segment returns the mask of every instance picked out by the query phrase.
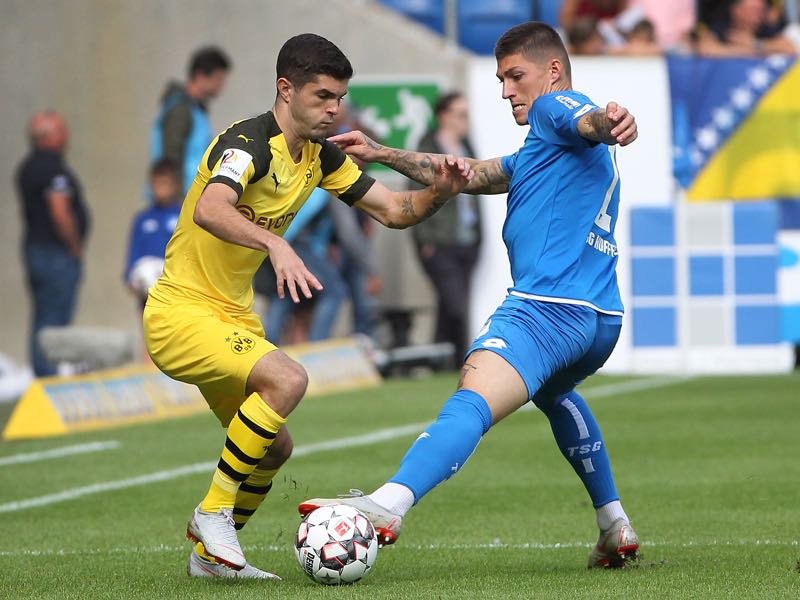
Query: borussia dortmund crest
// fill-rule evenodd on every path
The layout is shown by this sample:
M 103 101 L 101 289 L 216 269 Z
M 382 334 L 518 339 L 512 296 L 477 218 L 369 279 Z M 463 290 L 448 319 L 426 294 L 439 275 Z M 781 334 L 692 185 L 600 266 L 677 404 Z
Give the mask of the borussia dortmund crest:
M 231 347 L 232 351 L 236 354 L 244 354 L 250 351 L 254 348 L 255 343 L 253 338 L 249 337 L 241 336 L 237 336 L 231 339 Z

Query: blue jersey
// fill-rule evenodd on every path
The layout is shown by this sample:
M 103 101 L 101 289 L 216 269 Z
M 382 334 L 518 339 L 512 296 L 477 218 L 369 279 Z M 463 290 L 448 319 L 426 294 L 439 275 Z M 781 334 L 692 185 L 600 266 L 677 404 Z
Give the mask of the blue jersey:
M 614 235 L 619 203 L 619 176 L 614 155 L 615 147 L 589 141 L 579 135 L 576 127 L 581 116 L 598 108 L 587 96 L 572 90 L 545 94 L 535 101 L 528 115 L 530 129 L 522 149 L 502 159 L 502 167 L 510 179 L 503 238 L 508 250 L 513 282 L 511 294 L 546 301 L 584 305 L 605 313 L 621 315 L 623 310 L 616 279 L 617 247 Z
M 136 261 L 145 256 L 152 256 L 164 258 L 167 245 L 176 227 L 181 208 L 180 202 L 164 206 L 154 205 L 138 213 L 135 218 L 130 231 L 128 256 L 124 273 L 124 280 L 129 280 L 131 270 Z

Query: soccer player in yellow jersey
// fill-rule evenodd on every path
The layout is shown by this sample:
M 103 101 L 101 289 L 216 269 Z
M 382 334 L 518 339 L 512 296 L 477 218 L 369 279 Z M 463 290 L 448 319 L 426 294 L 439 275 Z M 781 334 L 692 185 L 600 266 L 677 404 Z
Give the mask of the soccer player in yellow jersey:
M 360 209 L 390 228 L 405 228 L 431 215 L 469 182 L 474 174 L 464 160 L 451 157 L 436 162 L 436 177 L 431 185 L 419 191 L 392 192 L 365 174 L 335 145 L 325 140 L 326 131 L 336 115 L 353 72 L 347 57 L 331 42 L 314 34 L 301 34 L 286 41 L 277 58 L 277 96 L 271 112 L 235 123 L 214 139 L 206 151 L 182 208 L 178 224 L 167 250 L 163 276 L 151 290 L 144 313 L 146 346 L 157 367 L 174 379 L 197 385 L 228 434 L 208 491 L 188 522 L 187 537 L 197 543 L 189 558 L 189 575 L 263 578 L 278 577 L 247 564 L 235 532 L 245 524 L 269 491 L 273 477 L 293 451 L 285 420 L 305 393 L 308 378 L 303 368 L 268 341 L 253 307 L 252 277 L 267 255 L 276 273 L 280 298 L 287 292 L 295 302 L 322 286 L 281 236 L 315 187 L 322 187 L 345 202 Z

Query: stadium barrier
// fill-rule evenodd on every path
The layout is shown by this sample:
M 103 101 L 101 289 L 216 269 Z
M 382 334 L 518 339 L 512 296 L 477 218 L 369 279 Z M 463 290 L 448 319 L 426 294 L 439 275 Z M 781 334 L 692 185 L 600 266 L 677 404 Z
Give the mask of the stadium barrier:
M 18 402 L 3 432 L 3 438 L 7 440 L 47 437 L 196 414 L 207 410 L 207 404 L 196 387 L 172 380 L 153 366 L 133 366 L 118 369 L 98 371 L 81 375 L 36 379 Z M 349 338 L 292 346 L 284 348 L 287 354 L 302 364 L 309 374 L 308 395 L 318 395 L 376 386 L 382 379 L 357 338 Z

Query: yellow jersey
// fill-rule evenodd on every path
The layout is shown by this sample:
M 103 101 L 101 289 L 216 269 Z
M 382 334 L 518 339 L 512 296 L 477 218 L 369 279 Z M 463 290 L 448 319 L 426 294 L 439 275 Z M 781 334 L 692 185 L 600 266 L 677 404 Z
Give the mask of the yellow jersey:
M 255 224 L 277 235 L 282 235 L 316 186 L 321 187 L 351 205 L 370 189 L 375 180 L 365 174 L 335 145 L 323 139 L 306 141 L 300 161 L 296 164 L 290 154 L 284 136 L 271 111 L 259 116 L 234 123 L 212 141 L 205 153 L 183 204 L 176 229 L 167 247 L 163 275 L 149 292 L 150 300 L 160 304 L 188 301 L 213 303 L 229 314 L 247 313 L 252 310 L 254 296 L 252 286 L 253 277 L 266 256 L 265 252 L 223 241 L 196 224 L 193 218 L 196 204 L 208 183 L 222 183 L 234 189 L 239 197 L 236 207 L 242 215 Z

